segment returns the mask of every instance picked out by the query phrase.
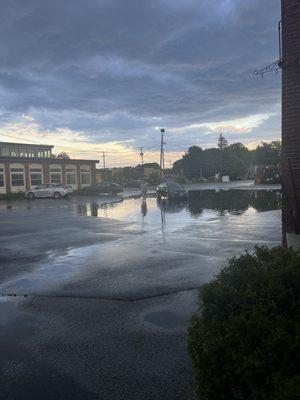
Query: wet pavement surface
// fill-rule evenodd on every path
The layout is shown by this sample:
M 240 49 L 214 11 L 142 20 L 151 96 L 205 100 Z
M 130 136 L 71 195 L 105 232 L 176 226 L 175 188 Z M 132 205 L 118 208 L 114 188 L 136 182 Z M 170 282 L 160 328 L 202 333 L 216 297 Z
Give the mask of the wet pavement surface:
M 78 197 L 61 200 L 45 200 L 0 202 L 0 310 L 1 340 L 0 385 L 5 399 L 193 399 L 192 370 L 186 351 L 186 330 L 191 315 L 197 308 L 197 288 L 212 278 L 226 262 L 227 258 L 260 244 L 273 246 L 281 243 L 281 227 L 280 194 L 275 191 L 250 191 L 242 190 L 220 191 L 192 191 L 188 202 L 157 203 L 156 198 L 149 198 L 144 202 L 140 199 L 108 198 L 104 196 Z

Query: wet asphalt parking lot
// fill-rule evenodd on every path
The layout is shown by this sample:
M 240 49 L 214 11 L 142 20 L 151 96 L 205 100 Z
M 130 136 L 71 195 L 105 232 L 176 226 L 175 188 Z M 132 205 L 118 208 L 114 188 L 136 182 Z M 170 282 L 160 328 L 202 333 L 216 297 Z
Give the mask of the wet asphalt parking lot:
M 197 288 L 211 279 L 225 263 L 227 258 L 260 244 L 272 246 L 281 243 L 281 220 L 280 201 L 278 192 L 218 191 L 193 192 L 188 203 L 158 204 L 155 198 L 148 198 L 145 204 L 141 199 L 127 199 L 122 202 L 104 205 L 115 199 L 102 196 L 87 197 L 79 196 L 56 201 L 51 199 L 8 201 L 0 201 L 0 354 L 0 376 L 1 396 L 6 399 L 119 399 L 193 399 L 192 369 L 186 350 L 186 331 L 191 314 L 197 310 Z

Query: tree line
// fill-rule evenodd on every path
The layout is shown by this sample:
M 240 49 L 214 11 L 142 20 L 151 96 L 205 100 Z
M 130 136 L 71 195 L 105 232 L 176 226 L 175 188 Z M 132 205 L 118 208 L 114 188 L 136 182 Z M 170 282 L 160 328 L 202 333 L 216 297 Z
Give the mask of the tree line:
M 174 162 L 172 172 L 190 179 L 202 177 L 207 178 L 213 178 L 216 174 L 225 175 L 229 175 L 231 180 L 242 179 L 253 176 L 254 168 L 255 165 L 277 165 L 280 163 L 281 151 L 281 141 L 263 142 L 254 149 L 250 150 L 240 142 L 229 145 L 225 137 L 220 133 L 217 147 L 206 149 L 196 146 L 191 146 L 181 159 Z

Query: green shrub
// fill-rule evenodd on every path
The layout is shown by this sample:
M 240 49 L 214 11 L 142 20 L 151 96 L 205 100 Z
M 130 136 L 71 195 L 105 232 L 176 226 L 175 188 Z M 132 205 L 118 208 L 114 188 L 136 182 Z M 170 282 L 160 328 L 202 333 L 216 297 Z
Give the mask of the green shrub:
M 195 372 L 198 398 L 202 400 L 231 400 L 235 399 L 270 400 L 299 399 L 300 387 L 300 331 L 299 327 L 300 285 L 300 254 L 280 246 L 272 249 L 256 248 L 253 254 L 247 253 L 229 261 L 229 265 L 222 270 L 213 281 L 201 287 L 199 292 L 200 304 L 200 312 L 192 318 L 188 334 L 188 350 L 192 359 Z
M 25 193 L 23 192 L 15 192 L 17 193 L 0 194 L 0 200 L 14 200 L 25 199 Z

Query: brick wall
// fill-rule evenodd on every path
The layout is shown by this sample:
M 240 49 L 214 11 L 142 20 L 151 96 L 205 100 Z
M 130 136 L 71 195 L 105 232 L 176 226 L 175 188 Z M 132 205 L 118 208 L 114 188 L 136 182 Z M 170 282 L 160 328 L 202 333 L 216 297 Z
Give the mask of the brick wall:
M 10 169 L 9 164 L 5 163 L 4 166 L 5 164 L 5 175 L 6 189 L 6 193 L 11 193 L 11 189 L 10 174 Z
M 282 28 L 283 50 L 282 91 L 282 177 L 284 198 L 283 205 L 283 225 L 284 241 L 286 232 L 296 232 L 300 227 L 300 219 L 299 204 L 297 209 L 297 196 L 300 202 L 300 66 L 298 62 L 300 58 L 300 0 L 282 0 Z M 294 177 L 294 186 L 291 174 L 292 169 Z M 291 168 L 289 166 L 289 160 Z
M 29 163 L 24 163 L 24 167 L 25 181 L 24 180 L 25 186 L 25 191 L 29 190 L 30 186 L 30 182 L 29 169 Z
M 93 164 L 91 166 L 91 184 L 95 184 L 96 182 L 96 166 L 97 165 Z

